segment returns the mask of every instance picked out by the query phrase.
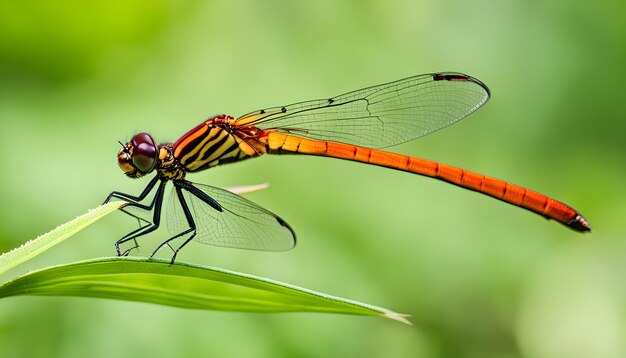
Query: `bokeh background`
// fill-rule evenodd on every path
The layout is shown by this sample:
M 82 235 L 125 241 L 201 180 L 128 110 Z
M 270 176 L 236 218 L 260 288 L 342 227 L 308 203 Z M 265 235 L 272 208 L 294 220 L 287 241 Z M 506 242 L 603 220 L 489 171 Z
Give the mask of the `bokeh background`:
M 0 357 L 77 357 L 204 356 L 275 357 L 626 357 L 626 117 L 626 11 L 624 1 L 342 1 L 60 1 L 0 1 L 0 251 L 8 250 L 97 206 L 112 189 L 138 194 L 148 180 L 128 180 L 115 164 L 119 143 L 138 131 L 149 131 L 159 141 L 172 141 L 207 117 L 221 112 L 237 116 L 260 108 L 327 96 L 420 73 L 457 70 L 479 78 L 490 87 L 493 97 L 485 107 L 461 123 L 420 140 L 397 147 L 395 151 L 459 166 L 521 184 L 569 203 L 585 214 L 595 230 L 587 236 L 493 199 L 427 178 L 339 160 L 309 157 L 268 157 L 221 167 L 192 176 L 192 180 L 221 187 L 269 182 L 271 188 L 247 197 L 282 216 L 298 231 L 299 245 L 286 253 L 251 252 L 191 244 L 179 255 L 180 260 L 246 272 L 412 314 L 413 327 L 382 319 L 324 314 L 254 314 L 196 311 L 127 302 L 78 298 L 16 297 L 0 302 Z M 24 266 L 1 277 L 5 281 L 26 270 L 113 254 L 113 242 L 136 224 L 121 214 L 113 214 Z M 141 242 L 149 249 L 167 236 L 165 229 Z

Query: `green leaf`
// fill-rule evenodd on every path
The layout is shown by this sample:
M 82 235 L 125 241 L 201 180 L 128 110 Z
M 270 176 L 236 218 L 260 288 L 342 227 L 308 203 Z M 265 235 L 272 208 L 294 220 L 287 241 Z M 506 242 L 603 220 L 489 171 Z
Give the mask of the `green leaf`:
M 103 258 L 47 268 L 23 275 L 0 286 L 0 298 L 20 295 L 96 297 L 159 304 L 185 308 L 230 311 L 263 312 L 321 312 L 376 316 L 381 316 L 410 324 L 405 316 L 386 309 L 317 292 L 267 279 L 217 268 L 203 267 L 180 263 L 170 265 L 168 261 L 153 259 L 123 258 Z M 104 216 L 118 209 L 124 202 L 120 201 L 103 205 L 11 251 L 0 256 L 0 275 L 58 244 Z
M 73 296 L 105 298 L 152 303 L 186 308 L 229 311 L 264 312 L 321 312 L 377 316 L 381 316 L 410 324 L 404 316 L 386 309 L 317 292 L 267 279 L 217 268 L 205 267 L 179 263 L 170 266 L 169 261 L 150 259 L 124 258 L 103 258 L 49 268 L 26 274 L 0 286 L 0 297 L 24 295 L 55 296 Z
M 121 201 L 117 201 L 102 205 L 95 209 L 91 210 L 85 214 L 80 216 L 33 240 L 31 240 L 19 247 L 1 255 L 0 258 L 0 275 L 8 271 L 18 265 L 40 254 L 63 241 L 104 216 L 118 209 L 125 202 Z

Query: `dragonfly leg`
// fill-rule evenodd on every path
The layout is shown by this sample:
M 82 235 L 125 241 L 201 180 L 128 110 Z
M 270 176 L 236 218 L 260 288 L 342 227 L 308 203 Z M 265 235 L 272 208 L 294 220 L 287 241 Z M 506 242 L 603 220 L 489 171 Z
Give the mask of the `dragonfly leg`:
M 154 257 L 157 252 L 164 246 L 168 246 L 172 251 L 172 252 L 176 253 L 177 250 L 172 247 L 170 243 L 178 238 L 187 234 L 194 231 L 196 229 L 194 228 L 190 228 L 168 239 L 160 244 L 153 252 L 150 257 Z M 192 236 L 196 236 L 194 232 Z
M 138 254 L 141 256 L 141 254 L 139 250 L 140 247 L 135 237 L 132 241 L 133 241 L 134 245 L 120 254 L 117 255 L 120 256 L 128 256 L 132 250 L 137 249 Z
M 127 234 L 115 243 L 116 252 L 117 256 L 128 256 L 131 250 L 139 247 L 139 246 L 136 240 L 137 237 L 146 234 L 141 232 L 147 228 L 153 225 L 150 221 L 146 221 L 146 224 L 134 230 Z M 122 254 L 119 247 L 122 243 L 129 241 L 130 240 L 134 240 L 135 246 L 130 248 L 131 249 L 125 250 Z
M 159 227 L 165 185 L 166 181 L 162 180 L 150 205 L 145 205 L 135 202 L 128 202 L 125 207 L 137 207 L 144 210 L 150 211 L 154 210 L 152 223 L 147 221 L 148 220 L 142 219 L 147 224 L 127 234 L 115 243 L 116 252 L 118 256 L 127 256 L 131 250 L 139 246 L 136 240 L 136 238 L 147 234 L 155 230 Z M 135 241 L 135 246 L 123 252 L 120 251 L 120 245 L 131 240 Z M 154 186 L 153 182 L 157 183 L 153 180 L 149 186 Z M 144 192 L 150 192 L 150 190 L 144 190 Z M 125 213 L 129 213 L 125 211 Z
M 175 180 L 173 182 L 177 189 L 179 188 L 184 189 L 198 198 L 216 210 L 222 213 L 223 209 L 222 206 L 214 199 L 193 185 L 193 183 L 185 180 Z M 184 209 L 186 208 L 185 214 L 189 220 L 191 215 L 189 212 L 189 216 L 187 216 L 188 210 L 186 203 L 181 193 L 179 197 Z
M 120 192 L 115 192 L 110 193 L 103 203 L 103 205 L 115 198 L 127 202 L 119 210 L 132 217 L 137 219 L 139 227 L 137 230 L 129 234 L 132 234 L 152 224 L 149 221 L 142 218 L 125 209 L 126 206 L 131 206 L 148 211 L 152 210 L 155 201 L 149 205 L 143 205 L 138 202 L 142 201 L 150 193 L 155 186 L 159 178 L 156 175 L 149 183 L 139 196 L 135 196 Z M 132 249 L 140 247 L 135 239 L 135 247 L 131 248 L 120 254 L 118 246 L 116 246 L 117 255 L 127 256 Z
M 147 225 L 144 224 L 150 225 L 150 221 L 147 220 L 124 209 L 124 207 L 120 207 L 122 208 L 118 209 L 127 215 L 135 218 L 138 222 L 139 229 Z
M 180 250 L 196 236 L 196 232 L 194 227 L 192 235 L 185 241 L 175 250 L 174 249 L 174 253 L 171 259 L 170 265 L 173 265 L 177 255 Z
M 196 227 L 195 222 L 184 197 L 182 191 L 181 186 L 175 185 L 176 194 L 185 216 L 189 227 L 188 229 L 174 236 L 162 243 L 156 248 L 151 257 L 153 257 L 160 248 L 166 245 L 173 251 L 173 255 L 170 262 L 170 265 L 173 265 L 179 251 L 196 236 Z M 190 233 L 192 234 L 175 250 L 170 244 L 173 240 L 186 235 Z
M 159 179 L 156 175 L 149 183 L 139 196 L 135 196 L 128 194 L 120 192 L 115 191 L 110 193 L 107 197 L 103 203 L 103 205 L 111 201 L 111 199 L 116 198 L 128 202 L 132 202 L 137 203 L 143 200 L 152 190 L 155 186 Z

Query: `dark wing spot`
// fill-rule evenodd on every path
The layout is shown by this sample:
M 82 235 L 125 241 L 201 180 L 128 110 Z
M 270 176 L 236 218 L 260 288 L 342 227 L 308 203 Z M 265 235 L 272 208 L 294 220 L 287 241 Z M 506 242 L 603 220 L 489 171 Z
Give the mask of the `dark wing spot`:
M 297 241 L 295 232 L 294 231 L 288 223 L 281 218 L 277 216 L 275 216 L 276 221 L 283 227 L 290 231 L 291 235 L 292 233 L 293 241 L 293 245 L 295 246 Z
M 285 221 L 281 218 L 277 216 L 275 217 L 277 221 L 281 226 L 285 227 L 290 228 L 290 225 Z
M 468 81 L 471 79 L 467 76 L 462 74 L 456 73 L 436 73 L 434 74 L 433 75 L 433 80 L 436 81 L 446 80 L 449 81 Z
M 281 110 L 282 113 L 285 113 L 287 111 L 286 107 L 282 107 Z

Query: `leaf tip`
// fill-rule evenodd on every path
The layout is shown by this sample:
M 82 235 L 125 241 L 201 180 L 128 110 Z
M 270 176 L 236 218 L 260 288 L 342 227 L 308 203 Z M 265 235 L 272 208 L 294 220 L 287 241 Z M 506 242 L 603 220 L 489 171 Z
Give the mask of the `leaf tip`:
M 402 314 L 390 311 L 389 312 L 385 312 L 382 316 L 393 320 L 401 322 L 408 325 L 413 325 L 411 321 L 408 318 L 411 316 L 407 314 Z

